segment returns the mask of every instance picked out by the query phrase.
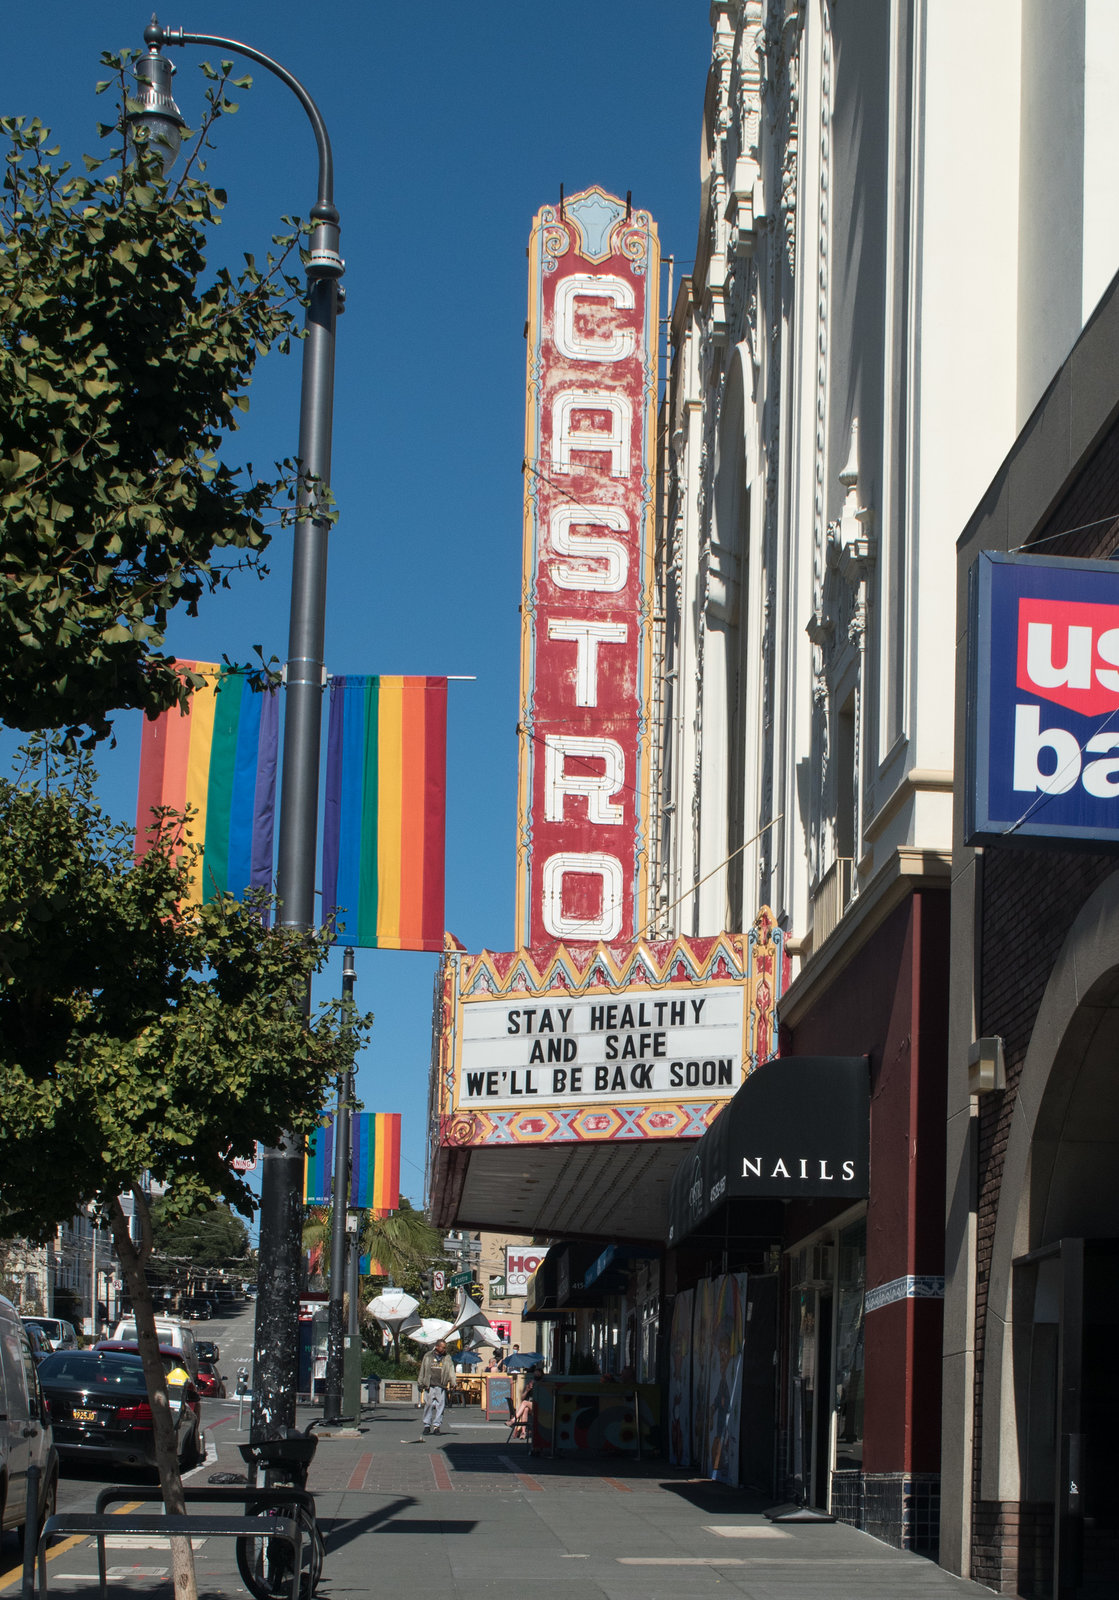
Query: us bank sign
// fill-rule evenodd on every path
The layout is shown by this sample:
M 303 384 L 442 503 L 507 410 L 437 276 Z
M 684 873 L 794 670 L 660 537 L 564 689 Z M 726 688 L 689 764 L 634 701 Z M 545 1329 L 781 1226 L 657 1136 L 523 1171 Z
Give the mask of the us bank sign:
M 969 575 L 968 703 L 965 838 L 968 844 L 1041 840 L 1087 843 L 1094 847 L 1119 844 L 1119 570 L 1115 563 L 1029 556 L 1005 556 L 984 551 Z

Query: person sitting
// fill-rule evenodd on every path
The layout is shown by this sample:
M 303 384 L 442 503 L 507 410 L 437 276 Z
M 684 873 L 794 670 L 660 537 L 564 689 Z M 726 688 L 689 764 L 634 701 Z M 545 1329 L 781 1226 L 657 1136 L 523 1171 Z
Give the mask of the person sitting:
M 536 1383 L 542 1375 L 542 1368 L 538 1365 L 529 1370 L 520 1402 L 514 1414 L 514 1438 L 529 1439 L 528 1429 L 533 1417 L 533 1396 Z

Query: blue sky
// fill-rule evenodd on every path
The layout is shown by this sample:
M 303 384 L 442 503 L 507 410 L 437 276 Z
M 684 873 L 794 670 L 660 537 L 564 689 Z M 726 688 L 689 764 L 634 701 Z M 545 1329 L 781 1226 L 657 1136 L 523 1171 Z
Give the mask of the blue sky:
M 475 675 L 450 687 L 446 925 L 469 949 L 510 947 L 513 925 L 527 238 L 537 208 L 596 183 L 652 212 L 678 278 L 695 256 L 703 95 L 711 48 L 707 0 L 567 0 L 567 4 L 422 7 L 341 1 L 321 9 L 284 0 L 192 0 L 160 14 L 164 24 L 243 38 L 298 74 L 324 113 L 333 143 L 348 303 L 338 329 L 333 484 L 341 518 L 331 540 L 326 658 L 330 672 Z M 116 0 L 43 0 L 6 10 L 0 111 L 41 117 L 73 160 L 97 148 L 99 52 L 139 44 L 150 10 Z M 230 197 L 210 263 L 263 253 L 284 212 L 306 215 L 315 196 L 315 150 L 310 127 L 290 90 L 246 63 L 255 85 L 223 128 L 207 176 Z M 402 1190 L 418 1204 L 423 1195 L 434 956 L 358 950 L 356 1000 L 377 1015 L 370 1046 L 359 1058 L 359 1092 L 368 1110 L 403 1112 Z M 176 619 L 168 642 L 179 655 L 201 659 L 286 654 L 290 562 L 283 532 L 270 550 L 271 577 L 205 601 L 198 619 Z M 296 450 L 299 353 L 258 366 L 248 417 L 227 458 L 267 464 Z M 117 748 L 100 753 L 103 800 L 118 817 L 135 816 L 139 717 L 117 718 Z M 188 122 L 198 117 L 204 84 L 195 64 L 221 52 L 192 47 L 174 53 L 177 99 Z M 340 957 L 319 982 L 323 995 L 340 988 Z

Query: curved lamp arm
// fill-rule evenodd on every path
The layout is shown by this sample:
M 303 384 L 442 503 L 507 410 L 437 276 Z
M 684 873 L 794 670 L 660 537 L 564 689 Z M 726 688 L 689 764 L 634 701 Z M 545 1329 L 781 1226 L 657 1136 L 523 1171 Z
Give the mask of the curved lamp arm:
M 303 85 L 291 72 L 265 53 L 248 44 L 219 35 L 186 31 L 182 28 L 164 28 L 155 17 L 144 31 L 144 40 L 154 54 L 165 46 L 183 46 L 189 44 L 212 45 L 244 56 L 269 70 L 292 90 L 306 111 L 314 133 L 318 152 L 318 196 L 310 215 L 316 222 L 337 228 L 340 221 L 333 194 L 334 181 L 332 149 L 324 120 L 315 102 Z M 335 237 L 328 246 L 325 240 L 312 242 L 310 266 L 318 268 L 316 276 L 342 276 L 342 266 Z

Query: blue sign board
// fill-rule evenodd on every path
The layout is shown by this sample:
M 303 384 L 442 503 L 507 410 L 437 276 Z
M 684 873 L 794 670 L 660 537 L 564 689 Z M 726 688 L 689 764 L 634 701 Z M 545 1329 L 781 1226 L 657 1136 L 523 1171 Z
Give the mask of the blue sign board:
M 969 573 L 969 629 L 965 843 L 1008 843 L 1043 839 L 1108 848 L 1119 844 L 1119 563 L 983 552 Z

